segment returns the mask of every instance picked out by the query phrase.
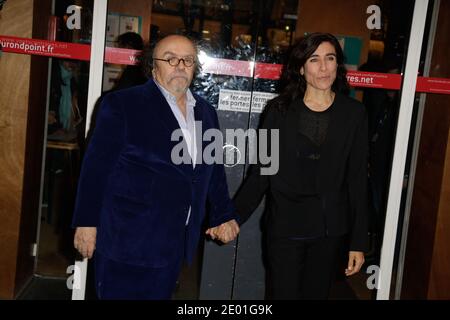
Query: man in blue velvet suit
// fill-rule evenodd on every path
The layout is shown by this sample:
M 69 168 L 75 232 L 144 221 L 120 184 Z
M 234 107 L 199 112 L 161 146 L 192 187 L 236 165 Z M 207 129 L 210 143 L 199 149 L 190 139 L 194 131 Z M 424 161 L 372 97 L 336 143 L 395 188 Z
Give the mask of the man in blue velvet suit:
M 219 128 L 217 116 L 213 107 L 189 90 L 197 63 L 197 50 L 195 44 L 187 38 L 179 35 L 171 35 L 160 40 L 153 51 L 153 79 L 143 85 L 107 94 L 102 103 L 94 132 L 83 162 L 78 189 L 73 225 L 76 229 L 74 245 L 84 257 L 92 257 L 95 249 L 95 268 L 97 296 L 101 299 L 170 299 L 184 259 L 191 262 L 198 244 L 207 200 L 210 204 L 207 234 L 226 243 L 234 239 L 239 231 L 234 208 L 230 199 L 223 165 L 218 163 L 208 164 L 198 161 L 206 144 L 197 138 L 195 126 L 201 123 L 201 131 Z M 175 164 L 171 157 L 173 148 L 180 142 L 171 140 L 172 133 L 177 129 L 183 132 L 183 140 L 189 153 L 190 163 Z

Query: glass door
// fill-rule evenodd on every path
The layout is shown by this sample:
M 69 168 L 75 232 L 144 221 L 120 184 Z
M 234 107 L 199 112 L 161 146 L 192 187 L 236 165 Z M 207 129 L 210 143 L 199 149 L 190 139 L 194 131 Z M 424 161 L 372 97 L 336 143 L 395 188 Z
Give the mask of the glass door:
M 51 58 L 50 65 L 48 107 L 45 161 L 42 190 L 42 204 L 38 244 L 36 271 L 37 275 L 67 278 L 67 267 L 72 264 L 75 257 L 75 252 L 73 246 L 73 231 L 71 227 L 71 222 L 81 158 L 84 151 L 84 135 L 86 119 L 90 58 L 87 54 L 87 60 Z M 54 40 L 60 42 L 90 46 L 92 38 L 93 8 L 93 1 L 79 1 L 74 8 L 75 15 L 79 14 L 79 26 L 74 19 L 74 30 L 69 29 L 70 21 L 67 12 L 72 3 L 71 1 L 55 1 L 55 10 L 52 17 Z
M 20 1 L 2 1 L 0 42 L 2 49 L 2 62 L 8 60 L 10 66 L 21 66 L 19 72 L 2 68 L 2 77 L 8 77 L 11 81 L 5 82 L 2 90 L 6 90 L 13 95 L 21 92 L 25 98 L 30 91 L 28 104 L 20 104 L 25 101 L 10 101 L 12 107 L 16 109 L 29 104 L 28 121 L 24 125 L 27 130 L 24 189 L 22 213 L 25 227 L 20 229 L 22 246 L 30 246 L 32 255 L 35 256 L 33 271 L 35 276 L 29 287 L 41 288 L 42 292 L 25 293 L 24 299 L 41 298 L 70 299 L 71 295 L 68 278 L 72 273 L 76 253 L 73 247 L 73 230 L 71 226 L 72 215 L 80 166 L 85 148 L 85 131 L 87 126 L 89 98 L 93 91 L 90 84 L 90 69 L 93 64 L 91 60 L 91 46 L 94 42 L 93 37 L 93 25 L 98 24 L 100 19 L 94 17 L 94 0 L 66 0 Z M 30 249 L 26 248 L 23 255 L 18 258 L 19 264 L 29 260 Z M 96 3 L 107 3 L 102 0 L 97 0 Z M 26 60 L 30 67 L 25 67 Z

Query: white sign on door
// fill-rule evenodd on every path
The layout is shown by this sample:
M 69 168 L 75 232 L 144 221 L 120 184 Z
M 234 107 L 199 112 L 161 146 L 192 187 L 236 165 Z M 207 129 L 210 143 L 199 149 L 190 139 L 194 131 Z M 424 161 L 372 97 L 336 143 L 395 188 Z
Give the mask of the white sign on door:
M 277 94 L 264 92 L 260 92 L 254 91 L 253 93 L 249 91 L 241 91 L 235 90 L 221 89 L 219 95 L 218 110 L 228 111 L 243 112 L 249 112 L 251 105 L 251 111 L 257 113 L 261 113 L 265 106 L 267 102 L 277 96 Z

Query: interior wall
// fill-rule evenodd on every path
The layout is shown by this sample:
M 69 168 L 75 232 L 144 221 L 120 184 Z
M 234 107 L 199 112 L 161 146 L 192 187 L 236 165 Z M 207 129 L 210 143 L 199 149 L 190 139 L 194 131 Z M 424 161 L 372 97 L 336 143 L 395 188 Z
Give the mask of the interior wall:
M 159 26 L 164 32 L 171 33 L 175 33 L 179 29 L 184 29 L 184 24 L 181 16 L 175 16 L 157 13 L 152 13 L 152 24 Z M 204 37 L 207 38 L 208 36 L 220 34 L 221 26 L 221 22 L 212 20 L 204 20 L 203 30 L 209 31 L 209 34 L 205 34 Z M 232 29 L 232 38 L 233 40 L 238 36 L 242 34 L 248 34 L 250 26 L 248 25 L 233 24 Z M 198 31 L 199 27 L 199 21 L 200 20 L 196 19 L 193 29 Z
M 32 245 L 36 240 L 39 205 L 39 198 L 43 145 L 45 128 L 46 94 L 48 71 L 48 58 L 43 57 L 13 54 L 4 54 L 0 59 L 0 94 L 2 98 L 0 102 L 0 140 L 5 144 L 0 153 L 0 166 L 4 175 L 0 183 L 0 218 L 2 222 L 0 229 L 0 292 L 0 298 L 14 298 L 34 273 L 34 258 L 31 254 Z M 38 39 L 46 39 L 48 18 L 51 11 L 51 0 L 19 0 L 6 3 L 0 17 L 0 34 L 4 35 Z
M 329 32 L 336 35 L 361 37 L 363 43 L 360 61 L 360 65 L 367 60 L 369 49 L 370 31 L 366 26 L 366 21 L 369 16 L 366 12 L 368 6 L 374 4 L 374 0 L 361 0 L 357 1 L 349 0 L 342 0 L 338 2 L 327 0 L 300 0 L 298 7 L 298 17 L 296 29 L 296 34 L 299 38 L 307 32 Z
M 441 191 L 435 232 L 434 244 L 431 261 L 431 270 L 429 280 L 427 299 L 450 299 L 450 276 L 449 272 L 450 268 L 450 186 L 450 129 L 447 139 L 447 150 L 445 160 Z M 447 113 L 446 123 L 450 126 L 450 114 Z M 447 95 L 446 104 L 448 109 L 450 106 L 450 99 Z
M 30 81 L 29 77 L 31 65 L 31 57 L 27 55 L 8 54 L 3 53 L 0 59 L 0 141 L 2 141 L 2 148 L 0 148 L 0 167 L 2 171 L 2 177 L 0 181 L 0 298 L 7 299 L 13 298 L 14 294 L 20 223 L 21 217 L 23 182 L 28 103 L 28 96 Z M 31 9 L 33 5 L 33 0 L 17 0 L 6 2 L 0 14 L 0 34 L 4 35 L 30 38 L 32 34 L 33 13 Z
M 142 16 L 142 35 L 144 42 L 148 42 L 150 35 L 151 16 L 153 1 L 151 0 L 135 0 L 131 1 L 115 0 L 108 0 L 108 13 L 116 13 L 127 14 L 135 16 Z
M 402 291 L 402 299 L 450 299 L 450 237 L 450 99 L 450 95 L 427 94 L 423 120 L 419 152 L 418 156 L 407 242 Z M 448 60 L 450 41 L 448 37 L 448 31 L 450 27 L 450 2 L 441 0 L 433 53 L 431 62 L 430 77 L 450 78 L 450 64 Z
M 152 24 L 159 26 L 159 28 L 165 31 L 163 32 L 174 33 L 178 30 L 176 29 L 180 29 L 184 28 L 184 25 L 183 20 L 181 16 L 175 16 L 164 14 L 157 13 L 153 13 L 152 16 Z M 194 26 L 194 30 L 198 30 L 198 19 L 196 19 Z M 219 29 L 220 31 L 220 27 L 219 25 Z
M 442 135 L 445 141 L 446 152 L 442 152 L 445 158 L 442 168 L 443 168 L 441 189 L 439 194 L 439 203 L 436 222 L 431 268 L 428 290 L 428 299 L 450 299 L 450 200 L 450 99 L 450 95 L 428 95 L 427 100 L 427 104 L 428 112 L 433 114 L 436 118 L 440 119 L 443 128 Z M 438 22 L 438 27 L 434 47 L 430 76 L 435 77 L 450 78 L 450 64 L 448 60 L 450 44 L 450 40 L 448 36 L 448 31 L 450 28 L 450 1 L 441 1 Z

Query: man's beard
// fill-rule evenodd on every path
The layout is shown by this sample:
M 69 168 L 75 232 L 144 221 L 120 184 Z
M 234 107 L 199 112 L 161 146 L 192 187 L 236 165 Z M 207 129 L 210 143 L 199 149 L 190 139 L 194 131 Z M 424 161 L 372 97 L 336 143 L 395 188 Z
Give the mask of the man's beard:
M 170 82 L 174 81 L 172 87 L 175 92 L 180 93 L 185 93 L 189 87 L 189 81 L 187 77 L 183 76 L 180 76 L 185 80 L 184 83 L 184 85 L 182 81 L 180 81 L 180 78 L 172 78 L 172 80 Z

